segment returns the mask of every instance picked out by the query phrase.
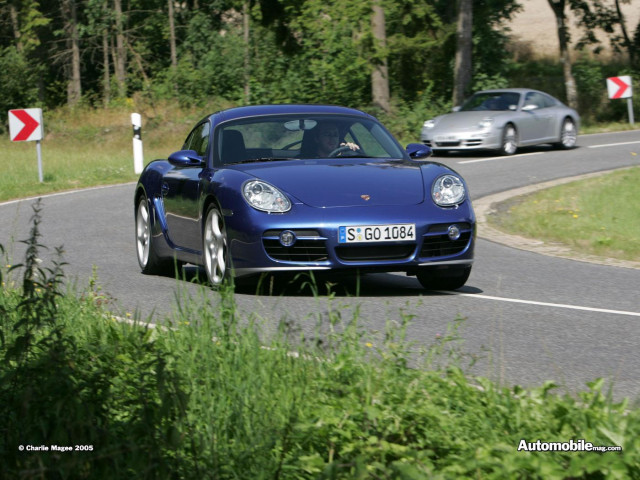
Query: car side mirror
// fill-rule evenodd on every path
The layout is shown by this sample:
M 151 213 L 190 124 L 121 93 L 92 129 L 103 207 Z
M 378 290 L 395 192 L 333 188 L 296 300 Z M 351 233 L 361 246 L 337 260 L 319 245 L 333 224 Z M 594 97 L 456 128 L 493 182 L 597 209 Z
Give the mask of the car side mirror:
M 411 143 L 407 145 L 406 150 L 410 158 L 414 160 L 420 160 L 425 159 L 432 155 L 432 149 L 428 146 L 423 144 L 417 143 Z
M 523 112 L 524 111 L 530 111 L 534 110 L 538 108 L 538 106 L 534 104 L 528 104 L 522 107 Z
M 183 150 L 172 153 L 168 158 L 169 162 L 176 166 L 180 167 L 195 166 L 203 166 L 204 164 L 203 158 L 197 154 L 197 152 L 193 150 Z

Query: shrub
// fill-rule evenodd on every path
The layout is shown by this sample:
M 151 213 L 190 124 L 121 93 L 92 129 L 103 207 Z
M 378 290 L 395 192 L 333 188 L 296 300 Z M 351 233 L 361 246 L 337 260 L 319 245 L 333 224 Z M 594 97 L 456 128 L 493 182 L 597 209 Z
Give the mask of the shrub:
M 268 341 L 257 318 L 242 319 L 234 303 L 232 288 L 215 296 L 203 288 L 201 298 L 180 297 L 177 316 L 164 328 L 149 329 L 139 322 L 115 322 L 94 279 L 79 296 L 69 285 L 64 293 L 63 262 L 58 254 L 50 269 L 41 269 L 38 264 L 40 207 L 36 203 L 25 263 L 1 274 L 0 413 L 0 461 L 4 478 L 213 478 L 334 479 L 381 478 L 637 478 L 640 474 L 640 412 L 602 393 L 602 379 L 589 384 L 590 390 L 577 398 L 554 396 L 551 381 L 538 388 L 500 387 L 485 379 L 473 379 L 464 373 L 463 354 L 457 342 L 461 319 L 429 348 L 419 349 L 404 337 L 411 317 L 401 312 L 380 335 L 368 332 L 361 323 L 358 309 L 344 310 L 335 307 L 335 299 L 329 293 L 326 311 L 317 315 L 314 334 L 301 335 L 292 322 L 283 321 Z M 621 445 L 622 452 L 518 451 L 521 443 L 578 441 L 583 439 L 596 445 Z M 57 452 L 51 446 L 92 448 L 88 451 Z M 19 451 L 18 446 L 47 447 L 48 451 Z M 18 270 L 23 272 L 21 287 L 11 281 Z

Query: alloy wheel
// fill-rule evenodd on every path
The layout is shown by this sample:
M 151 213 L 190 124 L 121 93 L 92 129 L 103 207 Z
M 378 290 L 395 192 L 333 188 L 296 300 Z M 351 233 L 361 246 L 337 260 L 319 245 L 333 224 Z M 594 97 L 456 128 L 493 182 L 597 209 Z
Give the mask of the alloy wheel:
M 212 207 L 208 212 L 205 224 L 204 239 L 204 253 L 205 267 L 209 281 L 214 286 L 220 286 L 226 277 L 228 269 L 227 254 L 227 246 L 222 217 L 216 208 Z

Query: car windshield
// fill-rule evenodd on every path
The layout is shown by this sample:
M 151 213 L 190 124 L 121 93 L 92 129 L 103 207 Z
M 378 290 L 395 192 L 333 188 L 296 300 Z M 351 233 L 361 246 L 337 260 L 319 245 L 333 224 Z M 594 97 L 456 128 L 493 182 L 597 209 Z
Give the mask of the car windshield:
M 223 123 L 216 131 L 216 154 L 221 164 L 227 164 L 260 161 L 280 161 L 342 157 L 397 159 L 406 158 L 406 153 L 392 136 L 376 121 L 367 117 L 340 115 L 275 115 L 239 119 Z
M 459 111 L 516 111 L 520 98 L 520 94 L 512 92 L 481 92 L 475 94 L 464 103 Z

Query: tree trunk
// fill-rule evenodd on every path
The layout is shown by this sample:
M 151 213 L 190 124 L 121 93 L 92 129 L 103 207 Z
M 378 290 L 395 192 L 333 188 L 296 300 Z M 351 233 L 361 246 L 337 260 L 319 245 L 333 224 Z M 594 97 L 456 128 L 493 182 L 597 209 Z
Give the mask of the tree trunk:
M 559 42 L 560 50 L 560 59 L 563 67 L 563 71 L 567 101 L 568 105 L 573 108 L 577 108 L 578 104 L 578 95 L 575 80 L 572 73 L 572 67 L 569 49 L 569 38 L 566 25 L 565 8 L 565 0 L 548 0 L 549 3 L 555 15 Z
M 636 59 L 635 50 L 633 43 L 629 36 L 626 28 L 625 19 L 620 7 L 620 3 L 619 0 L 615 0 L 616 11 L 621 28 L 621 31 L 623 35 L 623 40 L 624 44 L 627 49 L 629 56 L 629 60 L 632 67 L 634 67 L 636 63 Z
M 245 104 L 249 105 L 251 100 L 250 81 L 251 69 L 250 58 L 250 5 L 249 0 L 245 0 L 243 4 L 243 29 L 244 51 L 244 94 Z
M 114 0 L 114 6 L 116 26 L 116 34 L 115 61 L 114 63 L 115 69 L 116 80 L 118 88 L 118 96 L 122 98 L 126 96 L 126 51 L 124 39 L 124 31 L 122 9 L 121 0 Z
M 62 11 L 65 22 L 64 28 L 67 38 L 66 42 L 71 54 L 70 64 L 68 64 L 68 68 L 69 76 L 67 80 L 67 102 L 70 106 L 74 106 L 78 104 L 81 98 L 82 93 L 80 61 L 79 33 L 77 22 L 77 13 L 75 0 L 64 0 L 62 4 Z
M 472 45 L 473 23 L 473 0 L 459 0 L 457 22 L 457 38 L 455 62 L 453 101 L 454 106 L 461 105 L 469 92 L 468 91 L 472 78 Z
M 177 68 L 177 57 L 176 38 L 175 29 L 174 0 L 168 0 L 169 31 L 170 37 L 170 56 L 172 73 L 175 75 Z M 177 85 L 174 78 L 173 82 L 174 84 L 173 86 L 175 91 L 177 91 Z
M 109 50 L 108 33 L 106 27 L 103 31 L 102 36 L 103 62 L 103 104 L 106 108 L 109 104 L 111 99 L 110 71 Z
M 374 63 L 371 75 L 372 95 L 373 104 L 387 113 L 391 111 L 390 104 L 390 94 L 388 74 L 388 64 L 386 54 L 386 32 L 385 13 L 380 0 L 374 0 L 372 10 L 371 25 L 374 42 L 374 51 L 378 53 L 374 58 Z
M 14 38 L 16 42 L 16 48 L 18 52 L 22 53 L 23 50 L 23 46 L 21 38 L 21 33 L 19 25 L 19 17 L 17 9 L 14 3 L 10 2 L 9 5 L 10 15 Z

